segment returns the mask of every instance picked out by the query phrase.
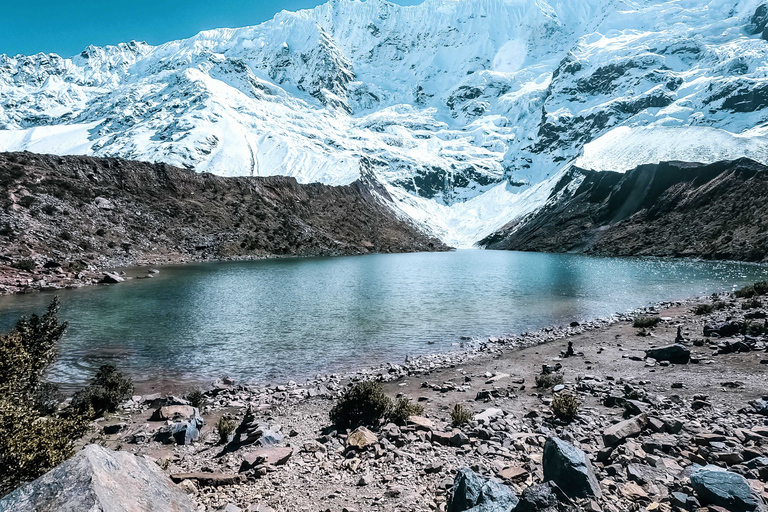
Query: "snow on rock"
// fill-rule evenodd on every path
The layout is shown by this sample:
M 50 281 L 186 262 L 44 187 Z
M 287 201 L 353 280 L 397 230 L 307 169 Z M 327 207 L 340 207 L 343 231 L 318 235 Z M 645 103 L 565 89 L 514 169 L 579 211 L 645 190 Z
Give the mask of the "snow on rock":
M 279 14 L 259 26 L 204 31 L 192 37 L 156 46 L 133 42 L 100 48 L 91 46 L 72 58 L 43 54 L 0 57 L 0 149 L 105 156 L 164 162 L 224 175 L 289 175 L 302 182 L 349 183 L 358 178 L 363 161 L 394 196 L 397 208 L 456 245 L 465 246 L 549 201 L 552 179 L 570 161 L 589 168 L 618 170 L 666 159 L 714 160 L 747 156 L 765 162 L 764 134 L 768 122 L 768 44 L 752 17 L 764 0 L 428 0 L 417 6 L 399 6 L 383 0 L 332 0 L 316 8 Z

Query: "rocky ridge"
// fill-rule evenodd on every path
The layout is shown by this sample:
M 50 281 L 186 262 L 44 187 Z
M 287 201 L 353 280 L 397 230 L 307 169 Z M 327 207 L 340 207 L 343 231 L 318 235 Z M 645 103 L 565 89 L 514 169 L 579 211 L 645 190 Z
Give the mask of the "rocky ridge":
M 561 179 L 546 206 L 531 214 L 506 226 L 481 242 L 485 248 L 553 252 L 575 252 L 601 255 L 683 257 L 761 262 L 768 260 L 768 211 L 765 200 L 768 195 L 768 167 L 748 159 L 712 163 L 708 165 L 679 162 L 665 162 L 640 166 L 625 173 L 590 171 L 573 167 Z
M 388 204 L 389 196 L 373 178 L 361 179 L 348 186 L 302 185 L 287 177 L 226 178 L 165 165 L 89 157 L 63 157 L 25 153 L 0 153 L 0 179 L 4 192 L 0 197 L 0 293 L 78 286 L 102 281 L 114 283 L 124 279 L 117 274 L 102 274 L 102 268 L 220 259 L 366 254 L 370 253 L 448 250 L 444 244 L 420 231 L 412 222 L 398 216 Z M 142 277 L 154 275 L 145 271 Z

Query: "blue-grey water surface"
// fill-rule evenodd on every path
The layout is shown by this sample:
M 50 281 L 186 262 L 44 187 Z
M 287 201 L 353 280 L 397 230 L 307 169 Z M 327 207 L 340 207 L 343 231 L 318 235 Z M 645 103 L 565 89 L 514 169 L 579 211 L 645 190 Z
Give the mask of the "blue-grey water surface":
M 405 356 L 451 349 L 461 336 L 483 336 L 517 333 L 621 312 L 662 300 L 679 299 L 721 291 L 766 277 L 767 267 L 735 263 L 596 258 L 585 256 L 494 251 L 468 250 L 445 253 L 428 253 L 210 263 L 163 267 L 157 278 L 57 292 L 63 303 L 61 316 L 70 323 L 50 379 L 67 387 L 83 384 L 100 364 L 111 362 L 131 374 L 138 383 L 204 381 L 227 375 L 242 381 L 260 382 L 298 380 L 320 373 L 351 370 L 386 361 L 402 362 Z M 20 314 L 43 312 L 53 293 L 0 297 L 0 330 L 9 330 Z

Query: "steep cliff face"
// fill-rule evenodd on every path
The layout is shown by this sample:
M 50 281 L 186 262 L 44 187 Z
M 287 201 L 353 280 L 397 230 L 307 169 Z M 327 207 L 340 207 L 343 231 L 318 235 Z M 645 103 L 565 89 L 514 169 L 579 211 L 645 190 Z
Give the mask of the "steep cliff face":
M 33 273 L 45 270 L 75 274 L 83 270 L 145 262 L 165 262 L 252 257 L 332 255 L 441 250 L 447 249 L 441 242 L 421 232 L 411 222 L 397 216 L 390 206 L 387 192 L 369 176 L 346 186 L 303 185 L 288 177 L 227 178 L 168 166 L 115 159 L 8 153 L 0 154 L 0 264 L 30 267 Z
M 575 181 L 580 181 L 580 185 L 536 212 L 484 239 L 481 244 L 488 248 L 533 251 L 560 252 L 578 252 L 601 255 L 694 257 L 768 262 L 768 167 L 748 159 L 705 164 L 670 162 L 640 166 L 626 173 L 586 171 L 574 167 L 564 174 L 556 188 L 563 189 Z

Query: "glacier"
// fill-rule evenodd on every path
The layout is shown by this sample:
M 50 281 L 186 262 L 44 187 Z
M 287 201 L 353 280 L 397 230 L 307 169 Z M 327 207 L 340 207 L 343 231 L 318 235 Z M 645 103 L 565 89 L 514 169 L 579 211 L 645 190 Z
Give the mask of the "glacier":
M 282 13 L 257 26 L 208 30 L 189 38 L 154 46 L 135 41 L 107 47 L 91 46 L 69 59 L 53 54 L 0 56 L 0 150 L 107 156 L 166 163 L 227 176 L 288 175 L 304 183 L 348 184 L 370 171 L 392 196 L 395 208 L 453 246 L 466 247 L 554 199 L 557 180 L 571 165 L 594 170 L 626 170 L 643 163 L 677 159 L 706 162 L 746 156 L 768 164 L 768 42 L 763 37 L 766 21 L 755 14 L 764 0 L 427 0 L 416 6 L 401 6 L 382 0 L 332 0 L 313 9 Z

